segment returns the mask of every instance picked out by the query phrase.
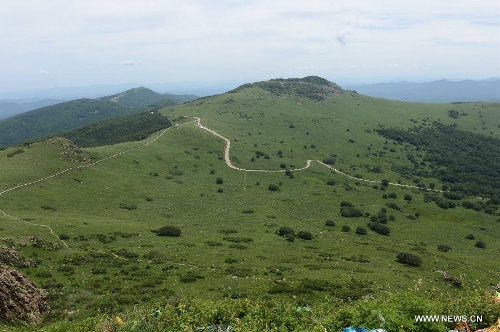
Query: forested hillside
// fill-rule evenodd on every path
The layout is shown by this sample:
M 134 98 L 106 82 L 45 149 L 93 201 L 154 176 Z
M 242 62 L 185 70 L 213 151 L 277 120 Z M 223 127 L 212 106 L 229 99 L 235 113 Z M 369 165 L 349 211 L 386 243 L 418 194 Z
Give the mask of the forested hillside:
M 171 123 L 167 118 L 156 112 L 152 112 L 148 111 L 124 117 L 102 121 L 98 123 L 92 124 L 76 130 L 59 134 L 61 136 L 69 139 L 81 148 L 92 147 L 115 144 L 123 142 L 143 140 L 153 133 L 162 129 L 170 127 Z

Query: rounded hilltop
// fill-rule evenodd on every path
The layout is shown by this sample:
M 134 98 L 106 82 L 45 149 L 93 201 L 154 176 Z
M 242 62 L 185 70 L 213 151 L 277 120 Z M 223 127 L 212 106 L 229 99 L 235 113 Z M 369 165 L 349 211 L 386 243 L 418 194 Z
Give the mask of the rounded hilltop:
M 344 90 L 338 85 L 318 76 L 308 76 L 301 78 L 290 78 L 286 79 L 280 78 L 253 83 L 244 84 L 233 90 L 229 91 L 231 93 L 235 93 L 250 87 L 257 86 L 271 93 L 276 95 L 293 94 L 302 97 L 306 97 L 318 101 L 322 101 L 331 95 L 337 95 Z

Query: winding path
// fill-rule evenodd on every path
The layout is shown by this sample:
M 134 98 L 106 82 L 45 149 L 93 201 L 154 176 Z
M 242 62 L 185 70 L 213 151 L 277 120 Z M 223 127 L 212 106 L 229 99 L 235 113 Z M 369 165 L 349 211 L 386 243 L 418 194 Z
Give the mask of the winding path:
M 201 124 L 201 120 L 199 117 L 195 117 L 195 122 L 197 127 L 201 129 L 205 130 L 218 137 L 225 141 L 224 154 L 224 158 L 226 165 L 230 168 L 241 171 L 252 172 L 264 172 L 273 173 L 286 172 L 286 170 L 274 170 L 252 169 L 247 169 L 239 168 L 235 166 L 231 163 L 230 156 L 230 149 L 231 143 L 229 139 L 221 135 L 215 131 L 206 127 Z M 371 183 L 381 183 L 381 181 L 361 179 L 355 177 L 347 174 L 323 162 L 318 160 L 313 160 L 325 167 L 329 168 L 335 172 L 341 175 L 354 180 L 359 181 Z M 422 188 L 415 186 L 389 182 L 389 185 L 391 185 L 421 190 Z M 312 160 L 307 160 L 305 166 L 301 168 L 293 169 L 290 171 L 301 171 L 310 168 Z M 438 190 L 432 190 L 438 192 L 443 192 Z
M 169 130 L 188 124 L 193 122 L 186 122 L 185 124 L 172 126 L 163 130 L 153 139 L 141 145 L 114 154 L 110 156 L 85 165 L 71 167 L 53 174 L 30 182 L 23 183 L 7 189 L 0 191 L 0 196 L 12 191 L 28 186 L 36 184 L 40 182 L 45 181 L 75 169 L 81 169 L 94 166 L 100 163 L 117 157 L 121 155 L 126 154 L 132 151 L 146 147 L 158 140 L 161 137 Z M 221 135 L 217 132 L 209 128 L 202 125 L 200 117 L 194 117 L 194 122 L 197 127 L 210 133 L 224 140 L 225 144 L 224 151 L 224 157 L 225 163 L 229 168 L 240 171 L 250 172 L 283 173 L 287 171 L 285 170 L 244 169 L 235 166 L 231 163 L 230 154 L 231 143 L 229 139 Z M 0 213 L 7 217 L 30 225 L 43 227 L 48 229 L 51 235 L 55 237 L 67 248 L 69 247 L 65 242 L 56 235 L 51 227 L 47 225 L 33 223 L 8 214 L 0 209 Z M 380 183 L 380 181 L 372 180 L 360 179 L 347 174 L 333 167 L 318 160 L 313 160 L 318 163 L 345 177 L 358 181 L 373 183 Z M 422 188 L 415 186 L 389 182 L 389 185 L 416 189 L 421 190 Z M 301 168 L 291 169 L 291 171 L 301 171 L 310 168 L 312 160 L 306 160 L 306 165 Z M 439 190 L 431 190 L 437 192 L 443 192 Z

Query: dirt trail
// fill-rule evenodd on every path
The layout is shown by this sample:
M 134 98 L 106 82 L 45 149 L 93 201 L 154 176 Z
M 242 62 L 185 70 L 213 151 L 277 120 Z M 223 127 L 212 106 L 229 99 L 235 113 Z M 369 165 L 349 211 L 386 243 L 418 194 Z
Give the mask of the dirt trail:
M 222 139 L 225 141 L 224 158 L 226 165 L 230 168 L 241 171 L 252 172 L 266 172 L 273 173 L 286 172 L 286 170 L 273 170 L 251 169 L 247 169 L 239 168 L 233 165 L 230 160 L 230 149 L 231 143 L 229 139 L 221 135 L 215 131 L 206 127 L 201 124 L 201 120 L 199 117 L 195 117 L 195 122 L 197 127 L 201 129 L 205 130 Z M 380 184 L 380 181 L 372 180 L 360 179 L 353 176 L 347 174 L 333 167 L 318 160 L 314 160 L 325 167 L 329 168 L 335 172 L 341 175 L 354 180 L 359 181 L 371 183 Z M 389 182 L 389 185 L 397 186 L 416 189 L 420 190 L 422 188 L 415 186 Z M 307 169 L 310 167 L 312 160 L 307 160 L 305 166 L 301 168 L 293 169 L 290 171 L 299 171 Z M 442 191 L 436 190 L 432 190 L 436 192 L 440 192 Z
M 163 130 L 153 139 L 143 144 L 112 155 L 89 164 L 71 167 L 53 174 L 30 182 L 23 183 L 7 189 L 0 191 L 0 196 L 15 190 L 42 182 L 63 174 L 72 170 L 94 166 L 100 163 L 117 157 L 121 155 L 126 154 L 132 151 L 146 147 L 158 140 L 161 137 L 169 130 L 191 123 L 190 121 L 183 124 L 172 126 Z M 224 151 L 224 159 L 227 166 L 232 169 L 240 171 L 249 172 L 283 173 L 287 170 L 281 170 L 245 169 L 234 166 L 231 162 L 230 157 L 230 152 L 231 144 L 230 140 L 211 129 L 202 125 L 200 117 L 194 117 L 196 126 L 224 140 L 225 144 Z M 8 214 L 0 209 L 0 212 L 7 217 L 32 225 L 47 228 L 53 236 L 54 236 L 67 248 L 68 248 L 67 244 L 56 235 L 51 227 L 47 225 L 32 223 Z M 379 181 L 360 179 L 354 177 L 342 172 L 337 169 L 318 160 L 315 161 L 341 175 L 354 180 L 372 183 L 381 183 Z M 420 190 L 421 188 L 415 186 L 389 182 L 389 185 L 411 188 Z M 291 171 L 301 171 L 310 168 L 312 160 L 306 160 L 306 165 L 301 168 L 291 169 Z M 443 192 L 438 190 L 431 190 L 437 192 Z
M 94 166 L 104 161 L 112 159 L 124 154 L 131 152 L 131 151 L 145 147 L 151 144 L 157 140 L 162 136 L 170 129 L 174 127 L 170 127 L 165 129 L 152 140 L 140 145 L 99 160 L 89 164 L 79 166 L 71 167 L 61 171 L 45 177 L 29 182 L 23 183 L 13 187 L 0 191 L 0 196 L 12 191 L 28 186 L 36 184 L 40 182 L 45 181 L 75 169 L 82 169 L 88 167 Z M 7 217 L 30 225 L 42 227 L 49 229 L 50 234 L 57 238 L 66 248 L 69 248 L 65 241 L 55 234 L 53 230 L 50 226 L 42 224 L 38 224 L 27 221 L 8 214 L 4 211 L 0 209 L 0 213 Z M 174 128 L 179 128 L 177 126 Z
M 239 168 L 233 165 L 230 160 L 230 151 L 231 143 L 229 139 L 221 135 L 215 131 L 206 127 L 201 124 L 201 120 L 199 117 L 195 117 L 195 122 L 197 127 L 201 129 L 205 130 L 222 139 L 225 141 L 224 158 L 226 165 L 230 168 L 241 171 L 252 172 L 258 172 L 279 173 L 283 173 L 287 170 L 274 170 L 252 169 L 247 169 Z M 291 169 L 291 171 L 300 171 L 309 168 L 311 164 L 311 160 L 307 160 L 305 166 L 301 168 Z

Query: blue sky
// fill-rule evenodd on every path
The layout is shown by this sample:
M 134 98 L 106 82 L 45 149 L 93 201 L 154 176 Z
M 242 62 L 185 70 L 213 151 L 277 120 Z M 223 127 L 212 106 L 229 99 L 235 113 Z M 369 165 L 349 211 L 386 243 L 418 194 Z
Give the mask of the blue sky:
M 289 0 L 285 1 L 187 0 L 182 1 L 158 0 L 127 1 L 123 0 L 94 0 L 78 1 L 56 0 L 16 0 L 1 5 L 0 13 L 0 92 L 82 85 L 132 83 L 144 84 L 189 81 L 216 81 L 231 80 L 248 82 L 280 77 L 300 77 L 314 74 L 337 82 L 426 81 L 440 79 L 481 79 L 500 76 L 500 2 L 496 0 L 357 0 L 341 1 Z

